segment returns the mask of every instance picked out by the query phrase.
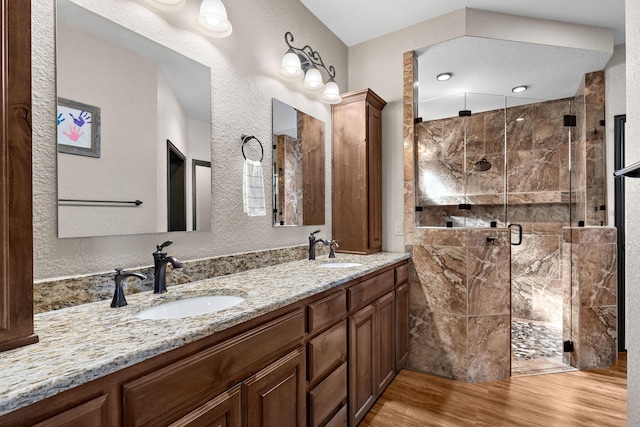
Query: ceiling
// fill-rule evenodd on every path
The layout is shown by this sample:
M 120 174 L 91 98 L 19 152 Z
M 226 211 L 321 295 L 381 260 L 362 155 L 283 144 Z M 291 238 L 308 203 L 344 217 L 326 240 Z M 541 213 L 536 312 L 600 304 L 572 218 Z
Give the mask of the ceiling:
M 509 106 L 545 100 L 566 98 L 574 96 L 582 77 L 586 73 L 604 69 L 612 54 L 600 51 L 466 36 L 416 50 L 418 57 L 419 100 L 418 113 L 425 120 L 454 116 L 459 110 L 466 109 L 476 112 L 497 109 L 505 106 L 505 96 Z M 300 0 L 330 29 L 347 45 L 351 46 L 466 7 L 542 19 L 548 19 L 578 24 L 597 26 L 614 29 L 614 44 L 624 43 L 624 0 L 532 0 L 397 0 L 391 8 L 389 0 Z M 453 73 L 453 78 L 446 82 L 436 82 L 435 75 L 445 72 Z M 526 85 L 530 89 L 515 96 L 510 90 L 517 85 Z
M 624 43 L 625 38 L 624 33 L 625 26 L 624 7 L 625 0 L 457 0 L 398 0 L 394 1 L 384 0 L 299 0 L 349 47 L 377 37 L 466 7 L 535 18 L 555 20 L 566 22 L 604 27 L 614 29 L 614 41 L 616 45 Z

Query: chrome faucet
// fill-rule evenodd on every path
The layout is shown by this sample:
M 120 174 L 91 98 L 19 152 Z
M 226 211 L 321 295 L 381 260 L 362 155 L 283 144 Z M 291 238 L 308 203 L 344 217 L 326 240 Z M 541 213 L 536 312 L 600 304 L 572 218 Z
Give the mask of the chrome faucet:
M 115 285 L 115 289 L 114 296 L 111 303 L 111 308 L 117 308 L 122 307 L 127 305 L 123 288 L 122 283 L 126 278 L 131 277 L 136 277 L 142 280 L 146 280 L 147 276 L 137 273 L 130 272 L 126 273 L 122 273 L 122 268 L 116 268 Z
M 167 292 L 166 285 L 166 268 L 168 263 L 172 264 L 173 268 L 182 268 L 182 263 L 176 258 L 172 256 L 167 256 L 167 252 L 163 252 L 163 248 L 174 243 L 170 240 L 157 245 L 157 251 L 153 253 L 154 261 L 154 293 L 163 293 Z
M 315 234 L 319 233 L 322 230 L 317 230 L 313 232 L 312 232 L 309 237 L 309 260 L 315 260 L 316 252 L 316 246 L 318 243 L 322 243 L 324 245 L 329 246 L 330 244 L 329 240 L 323 239 L 316 239 Z

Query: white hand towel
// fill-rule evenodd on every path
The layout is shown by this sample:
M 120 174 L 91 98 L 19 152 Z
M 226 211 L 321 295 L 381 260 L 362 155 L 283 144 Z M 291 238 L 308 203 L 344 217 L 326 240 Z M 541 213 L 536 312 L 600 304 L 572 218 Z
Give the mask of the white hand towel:
M 265 216 L 266 213 L 264 187 L 262 167 L 261 162 L 244 159 L 243 176 L 243 202 L 244 212 L 249 216 Z

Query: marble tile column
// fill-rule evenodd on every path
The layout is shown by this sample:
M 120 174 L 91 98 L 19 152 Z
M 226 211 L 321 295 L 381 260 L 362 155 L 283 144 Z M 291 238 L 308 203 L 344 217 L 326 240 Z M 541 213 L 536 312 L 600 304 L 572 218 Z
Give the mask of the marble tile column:
M 564 354 L 564 362 L 581 370 L 609 367 L 617 360 L 617 289 L 616 266 L 616 242 L 617 236 L 615 227 L 589 227 L 575 228 L 565 227 L 563 231 L 563 286 L 565 290 L 563 329 L 564 340 L 571 340 L 574 344 L 574 352 Z
M 411 348 L 409 362 L 410 368 L 424 372 L 468 382 L 486 381 L 508 378 L 510 374 L 510 250 L 509 231 L 505 229 L 416 229 L 413 250 L 413 268 L 410 292 Z

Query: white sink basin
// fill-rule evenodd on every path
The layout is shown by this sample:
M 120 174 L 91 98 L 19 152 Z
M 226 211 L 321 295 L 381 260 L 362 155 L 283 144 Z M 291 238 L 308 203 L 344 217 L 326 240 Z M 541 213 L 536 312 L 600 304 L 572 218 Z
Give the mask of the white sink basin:
M 164 319 L 175 319 L 213 313 L 236 305 L 246 300 L 242 297 L 222 295 L 215 295 L 209 296 L 193 297 L 165 303 L 142 311 L 136 314 L 136 318 L 157 320 Z
M 350 268 L 359 266 L 363 265 L 361 263 L 347 262 L 330 262 L 326 263 L 323 263 L 319 264 L 319 267 L 324 268 L 336 269 L 337 268 Z

